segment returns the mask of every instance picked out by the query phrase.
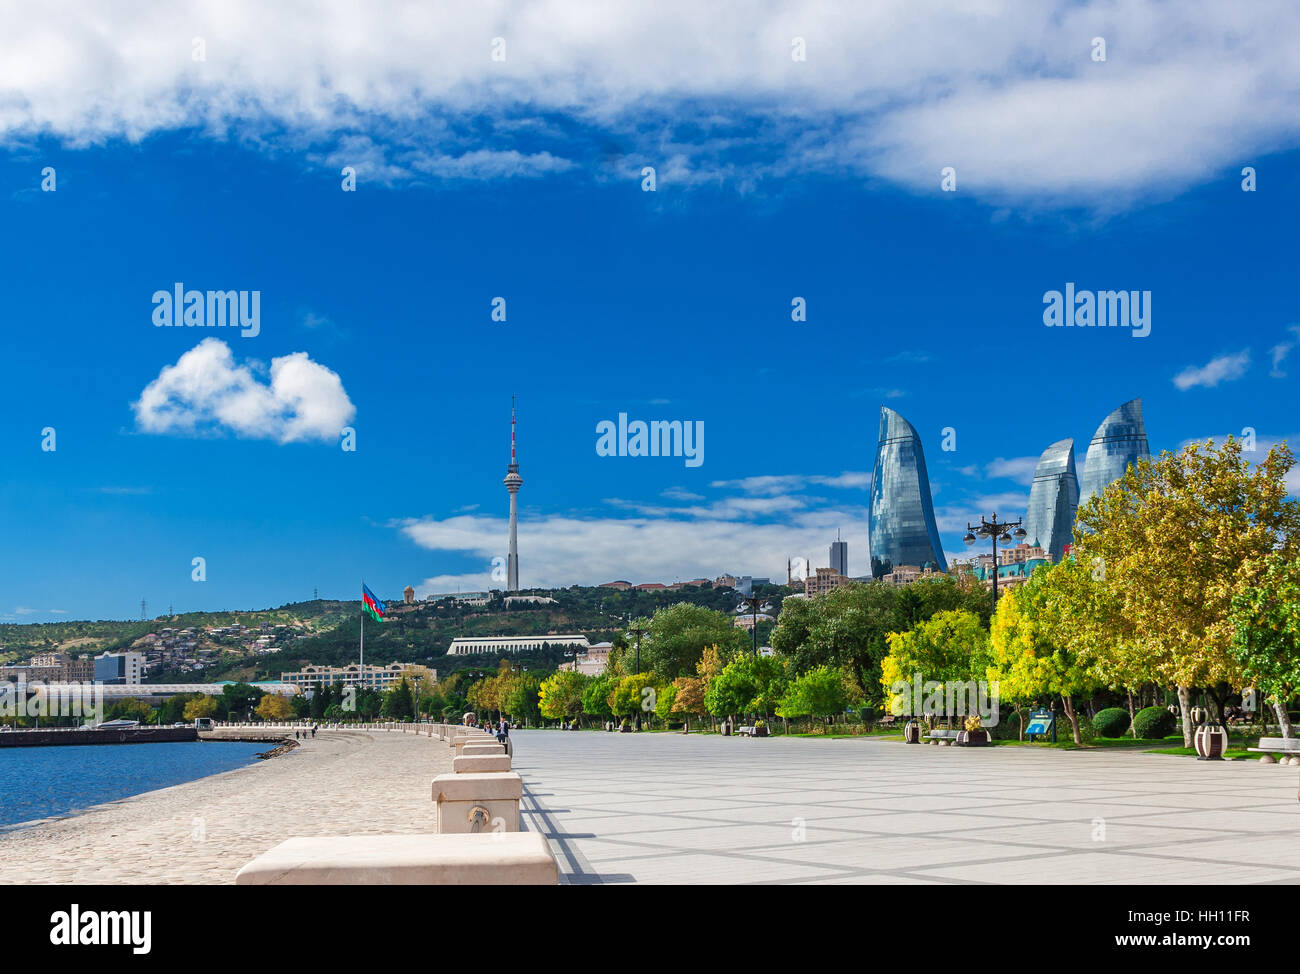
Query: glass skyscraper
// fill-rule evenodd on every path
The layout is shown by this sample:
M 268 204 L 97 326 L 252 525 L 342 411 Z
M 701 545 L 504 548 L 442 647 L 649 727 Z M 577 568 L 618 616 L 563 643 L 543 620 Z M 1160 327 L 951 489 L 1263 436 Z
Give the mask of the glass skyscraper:
M 920 439 L 913 426 L 898 413 L 882 406 L 871 493 L 869 541 L 872 576 L 878 578 L 893 571 L 896 567 L 908 565 L 946 572 L 947 568 L 934 517 L 928 476 Z
M 1035 469 L 1025 520 L 1028 543 L 1041 546 L 1055 563 L 1064 557 L 1065 546 L 1071 542 L 1073 525 L 1079 499 L 1079 483 L 1077 478 L 1072 439 L 1064 439 L 1049 446 L 1042 454 Z
M 1092 438 L 1085 460 L 1078 505 L 1083 506 L 1094 494 L 1101 493 L 1110 484 L 1124 475 L 1128 467 L 1139 459 L 1150 455 L 1143 419 L 1141 399 L 1136 398 L 1121 405 L 1107 416 Z

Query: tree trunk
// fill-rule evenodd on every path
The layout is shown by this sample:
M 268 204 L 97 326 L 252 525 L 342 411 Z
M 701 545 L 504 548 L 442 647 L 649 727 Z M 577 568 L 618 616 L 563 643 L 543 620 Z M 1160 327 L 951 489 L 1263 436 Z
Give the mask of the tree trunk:
M 1130 717 L 1130 733 L 1132 738 L 1136 740 L 1135 715 L 1133 692 L 1132 694 L 1131 688 L 1128 692 L 1128 706 Z
M 1024 708 L 1018 708 L 1016 712 L 1019 722 L 1019 741 L 1023 742 L 1024 738 L 1025 721 Z
M 1226 702 L 1232 692 L 1232 688 L 1227 683 L 1220 683 L 1206 689 L 1206 693 L 1214 703 L 1217 713 L 1214 718 L 1227 727 L 1226 712 Z M 1222 691 L 1216 694 L 1216 690 Z
M 1080 734 L 1078 716 L 1074 708 L 1071 697 L 1063 694 L 1062 699 L 1065 713 L 1070 722 L 1072 731 L 1073 739 L 1076 746 L 1080 746 L 1082 743 Z
M 1274 708 L 1279 720 L 1282 735 L 1285 739 L 1293 737 L 1293 730 L 1286 707 L 1286 701 L 1282 699 L 1280 693 L 1274 697 Z
M 1194 731 L 1192 725 L 1190 710 L 1190 688 L 1179 684 L 1177 692 L 1182 721 L 1182 729 L 1184 741 L 1184 746 L 1189 748 L 1193 746 Z

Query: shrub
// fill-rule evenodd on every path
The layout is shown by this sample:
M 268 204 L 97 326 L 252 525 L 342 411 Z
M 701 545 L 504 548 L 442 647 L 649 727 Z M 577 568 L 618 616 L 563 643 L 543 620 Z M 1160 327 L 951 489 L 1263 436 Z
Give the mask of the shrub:
M 1137 737 L 1144 739 L 1162 739 L 1173 732 L 1177 724 L 1177 718 L 1164 707 L 1158 706 L 1144 708 L 1136 713 L 1133 724 Z
M 1093 726 L 1097 734 L 1102 737 L 1113 738 L 1121 737 L 1128 729 L 1130 725 L 1130 715 L 1126 709 L 1114 707 L 1101 710 L 1092 719 Z
M 995 740 L 1015 740 L 1019 738 L 1020 732 L 1020 716 L 1023 712 L 1026 724 L 1028 723 L 1029 710 L 1025 708 L 1017 708 L 1010 711 L 1000 713 L 998 723 L 989 728 L 984 728 L 990 732 L 990 737 Z

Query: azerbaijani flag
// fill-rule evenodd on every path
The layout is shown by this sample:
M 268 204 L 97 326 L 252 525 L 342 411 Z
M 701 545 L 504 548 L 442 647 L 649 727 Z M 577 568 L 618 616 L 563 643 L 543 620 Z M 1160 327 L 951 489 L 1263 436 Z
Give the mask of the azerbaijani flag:
M 363 591 L 362 596 L 363 608 L 363 612 L 372 617 L 375 621 L 383 622 L 386 608 L 384 603 L 378 601 L 368 588 L 363 582 Z

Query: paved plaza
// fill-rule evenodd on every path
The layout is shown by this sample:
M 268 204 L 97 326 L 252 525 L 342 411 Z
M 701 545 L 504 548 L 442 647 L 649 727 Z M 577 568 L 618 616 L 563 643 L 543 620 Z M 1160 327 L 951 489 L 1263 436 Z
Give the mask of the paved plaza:
M 538 731 L 514 731 L 514 768 L 524 779 L 523 827 L 549 835 L 567 883 L 1053 883 L 1232 884 L 1300 882 L 1300 805 L 1297 801 L 1297 769 L 1248 761 L 1202 763 L 1192 758 L 1109 750 L 1071 751 L 1010 747 L 972 749 L 915 745 L 877 739 L 747 739 L 697 735 Z

